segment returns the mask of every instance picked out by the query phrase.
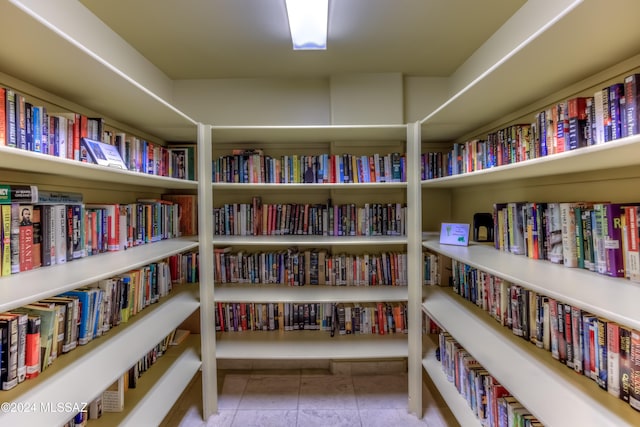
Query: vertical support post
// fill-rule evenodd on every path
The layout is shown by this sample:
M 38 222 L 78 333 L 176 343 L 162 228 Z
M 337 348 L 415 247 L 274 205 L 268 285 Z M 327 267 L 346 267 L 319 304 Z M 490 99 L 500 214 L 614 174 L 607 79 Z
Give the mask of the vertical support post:
M 214 280 L 213 269 L 214 262 L 213 255 L 213 225 L 211 219 L 213 208 L 212 181 L 212 133 L 211 126 L 198 123 L 198 160 L 198 227 L 199 249 L 199 273 L 201 342 L 202 374 L 203 418 L 205 422 L 210 416 L 218 411 L 215 328 Z
M 407 141 L 406 145 L 407 171 L 407 223 L 408 291 L 408 321 L 409 325 L 408 334 L 408 373 L 409 411 L 419 418 L 423 417 L 422 398 L 422 277 L 421 271 L 422 254 L 422 227 L 421 222 L 422 214 L 420 162 L 421 150 L 420 124 L 416 122 L 407 124 Z

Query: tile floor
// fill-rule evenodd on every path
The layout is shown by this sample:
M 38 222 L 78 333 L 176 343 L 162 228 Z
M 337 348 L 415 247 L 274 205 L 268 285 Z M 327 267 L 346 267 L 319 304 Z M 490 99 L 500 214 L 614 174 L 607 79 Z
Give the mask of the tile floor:
M 425 414 L 422 420 L 407 412 L 407 374 L 355 375 L 338 375 L 322 372 L 312 373 L 296 370 L 283 372 L 258 371 L 243 373 L 226 373 L 223 378 L 219 398 L 219 412 L 209 418 L 206 422 L 202 420 L 198 392 L 201 388 L 200 377 L 196 377 L 183 397 L 174 407 L 163 423 L 163 427 L 175 426 L 184 427 L 316 427 L 347 427 L 407 427 L 416 426 L 445 427 L 458 425 L 445 404 L 435 399 L 427 387 L 423 388 Z

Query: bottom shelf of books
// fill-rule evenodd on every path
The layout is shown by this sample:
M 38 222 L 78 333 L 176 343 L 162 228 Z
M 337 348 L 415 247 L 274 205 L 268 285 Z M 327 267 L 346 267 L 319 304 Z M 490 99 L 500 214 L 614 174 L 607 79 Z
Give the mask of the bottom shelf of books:
M 36 377 L 25 381 L 12 389 L 2 392 L 3 410 L 0 414 L 0 424 L 13 426 L 56 425 L 63 425 L 78 412 L 82 411 L 84 403 L 92 401 L 111 385 L 115 380 L 134 365 L 199 307 L 198 292 L 198 285 L 187 284 L 175 287 L 171 294 L 161 299 L 130 319 L 98 337 L 60 357 Z
M 453 383 L 449 381 L 443 369 L 441 362 L 436 357 L 436 350 L 438 347 L 438 337 L 435 333 L 423 336 L 423 367 L 427 373 L 459 423 L 463 426 L 481 426 L 480 421 L 471 410 L 466 400 L 459 392 Z
M 134 389 L 130 383 L 128 388 L 122 392 L 113 386 L 123 399 L 117 402 L 119 407 L 113 408 L 114 401 L 104 401 L 112 396 L 113 391 L 109 390 L 102 395 L 101 401 L 102 413 L 98 419 L 90 419 L 90 426 L 111 426 L 115 425 L 124 426 L 159 425 L 186 388 L 200 368 L 201 364 L 200 350 L 200 335 L 191 335 L 180 344 L 171 346 L 164 353 L 137 381 Z M 131 377 L 131 370 L 125 374 Z
M 537 347 L 517 336 L 509 329 L 500 325 L 483 310 L 455 294 L 451 288 L 428 286 L 424 292 L 423 311 L 440 327 L 447 332 L 482 366 L 520 402 L 545 425 L 571 425 L 630 426 L 640 424 L 640 415 L 625 402 L 602 390 L 592 381 L 553 359 L 548 351 Z M 425 369 L 435 363 L 428 358 L 424 360 Z

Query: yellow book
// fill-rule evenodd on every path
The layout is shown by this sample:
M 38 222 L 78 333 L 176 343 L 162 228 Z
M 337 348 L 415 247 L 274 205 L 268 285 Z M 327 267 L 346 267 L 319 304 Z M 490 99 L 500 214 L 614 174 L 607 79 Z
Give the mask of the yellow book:
M 11 205 L 1 205 L 2 227 L 0 231 L 1 241 L 0 252 L 1 256 L 0 273 L 1 276 L 7 276 L 11 274 L 11 250 L 10 246 L 11 228 Z

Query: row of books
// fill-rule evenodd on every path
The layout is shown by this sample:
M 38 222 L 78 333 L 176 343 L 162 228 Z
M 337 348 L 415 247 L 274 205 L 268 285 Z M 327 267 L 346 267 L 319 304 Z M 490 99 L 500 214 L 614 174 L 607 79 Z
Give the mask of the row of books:
M 460 394 L 464 398 L 481 425 L 489 427 L 539 427 L 544 425 L 512 396 L 509 391 L 494 378 L 489 372 L 446 331 L 441 331 L 438 338 L 439 342 L 439 352 L 442 368 L 447 378 L 456 388 Z
M 614 277 L 625 277 L 636 282 L 640 281 L 640 238 L 638 228 L 638 203 L 573 202 L 549 203 L 509 202 L 494 204 L 495 248 L 535 259 L 544 259 L 573 268 L 582 268 Z
M 78 413 L 63 426 L 68 427 L 86 426 L 88 420 L 98 419 L 102 417 L 103 413 L 118 412 L 123 412 L 125 405 L 126 391 L 130 389 L 135 389 L 139 378 L 159 360 L 171 346 L 177 330 L 173 330 L 171 333 L 155 346 L 140 359 L 126 373 L 122 375 L 100 395 L 86 406 L 85 410 Z
M 0 275 L 4 276 L 34 269 L 39 267 L 65 263 L 77 259 L 110 251 L 117 251 L 140 245 L 180 236 L 180 206 L 172 201 L 156 199 L 141 199 L 137 203 L 119 204 L 105 204 L 83 203 L 81 193 L 58 193 L 38 190 L 36 186 L 0 185 L 0 194 L 10 195 L 5 199 L 0 198 L 0 213 L 2 220 L 0 231 L 2 242 L 0 246 Z
M 175 255 L 164 260 L 73 290 L 20 307 L 0 315 L 0 382 L 3 390 L 11 389 L 24 380 L 34 378 L 47 368 L 60 356 L 101 336 L 119 324 L 128 322 L 131 317 L 150 305 L 156 303 L 170 292 L 175 284 L 172 280 L 171 265 L 179 265 L 183 262 L 179 259 L 171 261 L 171 258 L 182 258 L 182 255 Z
M 402 302 L 352 303 L 256 303 L 233 302 L 227 303 L 217 302 L 215 324 L 217 331 L 231 332 L 250 331 L 285 331 L 314 330 L 328 332 L 333 336 L 337 335 L 360 334 L 377 334 L 408 333 L 407 312 L 407 304 Z
M 355 183 L 406 182 L 406 155 L 396 152 L 385 154 L 360 155 L 348 154 L 327 154 L 309 155 L 295 154 L 276 157 L 265 155 L 262 149 L 254 149 L 246 150 L 236 149 L 229 155 L 224 155 L 213 161 L 213 182 L 236 183 Z
M 0 86 L 0 146 L 6 146 L 63 158 L 84 162 L 93 162 L 89 149 L 82 143 L 83 139 L 105 143 L 116 147 L 127 169 L 141 173 L 185 179 L 195 180 L 196 172 L 195 145 L 175 145 L 168 148 L 122 132 L 114 132 L 105 128 L 103 117 L 89 117 L 80 113 L 68 112 L 49 112 L 46 107 L 32 103 L 22 94 L 10 88 Z
M 441 254 L 435 253 L 428 251 L 423 251 L 422 255 L 423 261 L 423 268 L 422 285 L 450 286 L 451 270 L 451 259 Z
M 292 235 L 361 236 L 406 235 L 407 206 L 400 203 L 366 203 L 358 208 L 355 203 L 334 205 L 331 200 L 324 204 L 293 203 L 283 204 L 271 204 L 263 203 L 260 197 L 254 197 L 250 203 L 236 203 L 215 207 L 213 211 L 215 235 Z
M 593 380 L 603 389 L 630 404 L 635 410 L 640 410 L 640 338 L 640 332 L 602 317 L 596 316 L 582 309 L 511 283 L 501 278 L 454 260 L 453 265 L 454 291 L 487 311 L 489 315 L 527 341 L 550 352 L 553 358 Z
M 477 139 L 461 143 L 455 143 L 449 152 L 423 156 L 422 163 L 422 179 L 430 179 L 470 172 L 518 162 L 608 142 L 640 133 L 640 114 L 638 106 L 640 74 L 632 74 L 624 78 L 622 82 L 617 82 L 595 91 L 593 96 L 572 98 L 551 106 L 537 113 L 534 123 L 515 124 L 489 134 L 485 140 Z
M 407 286 L 407 253 L 385 252 L 359 255 L 339 253 L 334 255 L 325 249 L 309 249 L 301 250 L 295 246 L 285 250 L 269 252 L 232 252 L 230 247 L 214 249 L 214 276 L 217 283 L 285 284 L 292 286 L 317 285 L 354 286 L 374 286 L 378 285 Z

